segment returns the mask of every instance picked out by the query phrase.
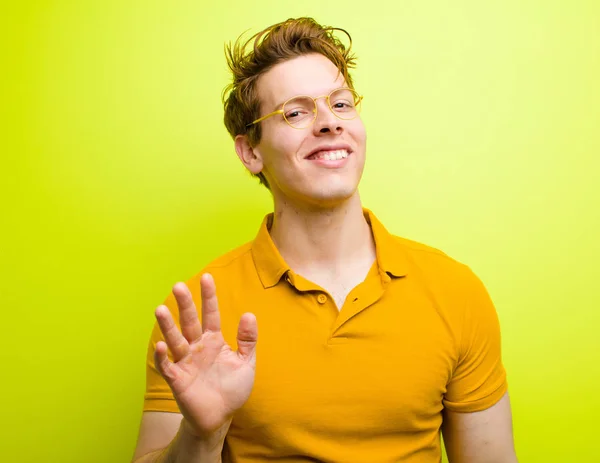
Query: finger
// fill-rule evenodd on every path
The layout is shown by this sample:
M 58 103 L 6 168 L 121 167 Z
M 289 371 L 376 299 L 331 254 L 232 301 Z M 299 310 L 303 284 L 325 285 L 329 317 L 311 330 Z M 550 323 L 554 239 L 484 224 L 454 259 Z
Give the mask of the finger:
M 198 313 L 189 288 L 183 283 L 176 283 L 173 288 L 173 295 L 174 295 L 178 305 L 180 324 L 183 335 L 189 343 L 191 343 L 201 338 L 202 334 L 202 327 L 198 317 Z
M 241 318 L 238 327 L 237 341 L 238 351 L 241 357 L 247 360 L 252 359 L 255 353 L 258 334 L 256 317 L 250 313 L 244 313 Z
M 169 310 L 166 306 L 162 305 L 156 309 L 155 314 L 158 324 L 169 350 L 173 353 L 173 361 L 177 362 L 189 353 L 189 343 L 184 337 L 175 323 Z
M 208 274 L 203 274 L 200 281 L 201 286 L 202 308 L 202 323 L 204 332 L 209 331 L 215 332 L 220 331 L 220 317 L 216 292 L 216 287 L 212 275 Z
M 161 341 L 157 342 L 154 354 L 154 359 L 155 367 L 157 370 L 170 386 L 173 384 L 177 376 L 177 367 L 174 363 L 169 360 L 167 352 L 167 347 L 166 343 Z

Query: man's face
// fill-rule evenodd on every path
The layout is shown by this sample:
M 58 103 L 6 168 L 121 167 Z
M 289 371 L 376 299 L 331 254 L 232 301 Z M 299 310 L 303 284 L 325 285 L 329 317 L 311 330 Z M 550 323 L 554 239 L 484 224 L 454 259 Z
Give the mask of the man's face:
M 262 171 L 269 182 L 275 200 L 291 201 L 300 205 L 326 206 L 338 204 L 355 194 L 364 168 L 366 141 L 365 127 L 360 117 L 349 120 L 338 119 L 329 108 L 325 97 L 317 100 L 317 115 L 313 124 L 303 129 L 292 128 L 280 113 L 263 121 L 261 142 L 253 150 L 262 162 Z M 346 87 L 346 82 L 334 64 L 321 54 L 312 54 L 303 56 L 278 64 L 258 79 L 257 89 L 261 104 L 261 116 L 280 109 L 285 101 L 298 95 L 323 96 L 340 87 Z

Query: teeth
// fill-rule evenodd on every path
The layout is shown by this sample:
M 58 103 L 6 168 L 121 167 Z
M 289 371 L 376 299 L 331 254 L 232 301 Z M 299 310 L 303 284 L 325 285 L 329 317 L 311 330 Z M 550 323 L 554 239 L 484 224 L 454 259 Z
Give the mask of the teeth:
M 342 150 L 331 151 L 327 152 L 323 152 L 317 153 L 319 154 L 315 156 L 315 159 L 334 160 L 339 160 L 345 158 L 347 158 L 348 154 L 347 150 L 342 149 Z

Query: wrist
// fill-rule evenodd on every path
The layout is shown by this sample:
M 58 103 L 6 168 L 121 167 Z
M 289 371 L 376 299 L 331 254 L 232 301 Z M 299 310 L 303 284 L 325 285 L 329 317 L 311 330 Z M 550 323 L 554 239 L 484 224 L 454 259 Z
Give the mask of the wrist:
M 186 439 L 197 443 L 209 450 L 221 450 L 227 433 L 231 424 L 231 420 L 230 420 L 220 427 L 211 432 L 199 434 L 187 420 L 183 417 L 180 428 L 181 432 Z

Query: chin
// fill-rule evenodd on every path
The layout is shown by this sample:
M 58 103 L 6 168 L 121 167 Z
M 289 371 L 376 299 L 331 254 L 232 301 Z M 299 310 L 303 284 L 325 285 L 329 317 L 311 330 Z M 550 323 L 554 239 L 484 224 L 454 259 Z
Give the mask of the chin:
M 292 183 L 288 183 L 287 188 L 271 188 L 276 199 L 285 202 L 310 205 L 320 207 L 334 207 L 342 204 L 353 198 L 358 192 L 358 185 L 360 178 L 353 175 L 345 178 L 339 178 L 331 177 L 318 179 L 312 178 L 303 178 L 301 182 Z
M 328 188 L 306 192 L 306 197 L 310 198 L 310 201 L 316 204 L 326 206 L 334 206 L 342 204 L 352 198 L 357 192 L 356 186 L 349 186 L 345 188 L 341 187 L 333 188 Z

